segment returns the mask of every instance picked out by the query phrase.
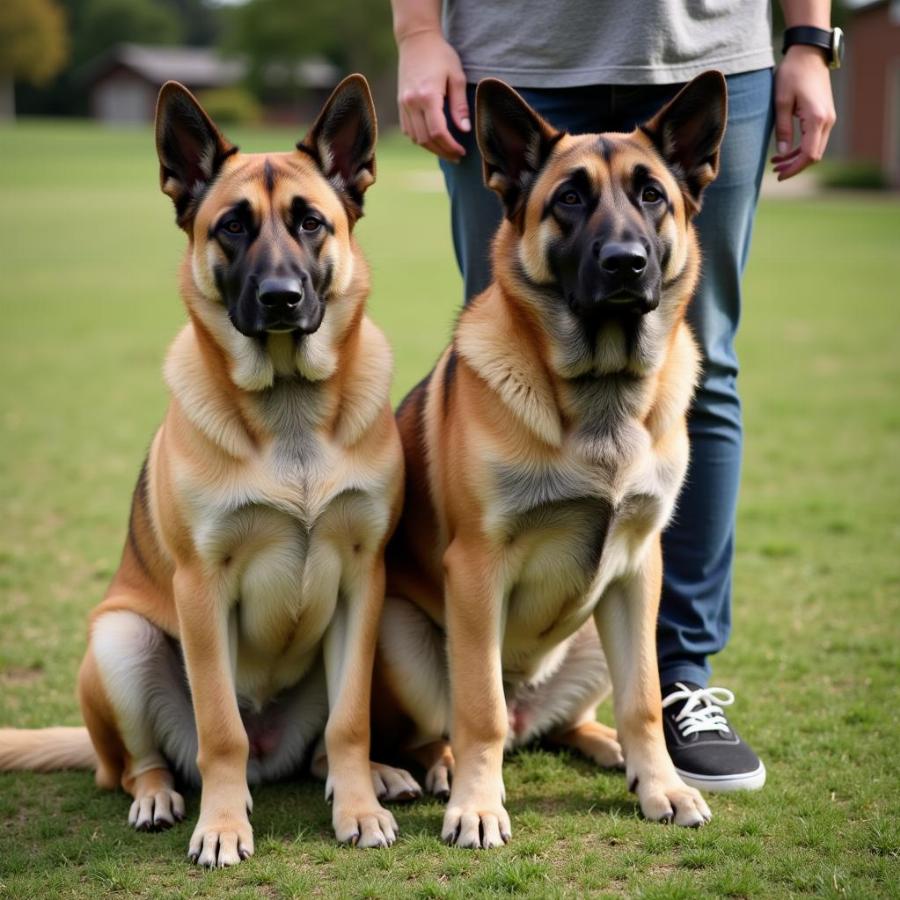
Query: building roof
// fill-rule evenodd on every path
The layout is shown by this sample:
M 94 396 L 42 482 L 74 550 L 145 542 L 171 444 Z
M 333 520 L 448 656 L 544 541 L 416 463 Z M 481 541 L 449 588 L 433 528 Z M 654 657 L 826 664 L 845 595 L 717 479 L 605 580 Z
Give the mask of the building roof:
M 900 0 L 843 0 L 843 5 L 848 11 L 853 12 L 860 11 L 872 7 L 890 3 L 892 15 L 900 10 Z
M 118 67 L 125 67 L 157 87 L 169 80 L 176 80 L 192 88 L 208 88 L 229 86 L 241 81 L 246 73 L 246 63 L 240 58 L 223 58 L 214 49 L 182 46 L 156 46 L 120 43 L 87 64 L 80 72 L 82 79 L 93 84 Z M 325 58 L 315 56 L 298 60 L 295 66 L 273 63 L 269 65 L 263 75 L 272 84 L 284 83 L 291 80 L 308 88 L 332 88 L 340 78 L 340 70 Z
M 154 85 L 160 86 L 168 80 L 177 80 L 191 87 L 203 88 L 228 86 L 239 82 L 245 73 L 245 63 L 236 59 L 224 59 L 213 50 L 208 48 L 173 46 L 153 46 L 125 43 L 116 45 L 86 66 L 82 73 L 85 80 L 92 82 L 100 79 L 113 69 L 122 66 L 131 70 Z

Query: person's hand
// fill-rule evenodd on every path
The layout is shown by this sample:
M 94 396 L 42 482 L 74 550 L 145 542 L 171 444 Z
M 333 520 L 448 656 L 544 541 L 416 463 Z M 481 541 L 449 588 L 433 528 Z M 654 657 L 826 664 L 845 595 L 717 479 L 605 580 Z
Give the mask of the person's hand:
M 466 92 L 466 80 L 458 55 L 439 31 L 421 31 L 408 36 L 399 41 L 398 101 L 402 131 L 416 143 L 445 160 L 457 163 L 466 151 L 451 135 L 444 111 L 444 101 L 447 96 L 450 113 L 457 128 L 464 132 L 470 131 L 471 127 Z
M 776 73 L 775 81 L 776 143 L 777 151 L 771 160 L 779 181 L 792 177 L 822 158 L 836 117 L 832 94 L 829 69 L 821 50 L 811 46 L 795 45 L 790 47 Z M 793 118 L 799 121 L 800 143 L 793 146 Z

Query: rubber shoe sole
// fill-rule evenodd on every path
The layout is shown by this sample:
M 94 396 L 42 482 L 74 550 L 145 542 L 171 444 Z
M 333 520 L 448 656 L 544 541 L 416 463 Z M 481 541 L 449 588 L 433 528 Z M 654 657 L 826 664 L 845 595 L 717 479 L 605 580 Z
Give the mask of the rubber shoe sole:
M 701 775 L 684 771 L 676 767 L 676 771 L 684 782 L 688 785 L 702 791 L 716 793 L 722 793 L 738 791 L 752 791 L 759 790 L 764 786 L 766 779 L 766 770 L 764 765 L 761 761 L 759 767 L 754 771 L 746 773 L 713 776 Z

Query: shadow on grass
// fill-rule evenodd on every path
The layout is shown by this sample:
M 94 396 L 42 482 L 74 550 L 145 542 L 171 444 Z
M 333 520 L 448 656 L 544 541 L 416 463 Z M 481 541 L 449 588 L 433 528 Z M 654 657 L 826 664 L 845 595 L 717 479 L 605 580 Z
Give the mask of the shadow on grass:
M 185 862 L 188 841 L 199 810 L 199 790 L 185 790 L 186 821 L 169 830 L 153 833 L 137 833 L 126 824 L 130 798 L 122 791 L 108 792 L 97 789 L 89 773 L 63 773 L 48 775 L 26 774 L 0 775 L 0 818 L 17 833 L 17 843 L 0 856 L 0 876 L 25 873 L 49 875 L 62 866 L 83 865 L 94 868 L 109 859 L 120 865 L 136 864 L 167 865 Z M 588 762 L 562 754 L 515 754 L 508 762 L 508 807 L 514 826 L 527 827 L 529 817 L 604 816 L 631 818 L 640 812 L 637 804 L 622 794 L 621 773 L 605 772 Z M 268 843 L 302 845 L 314 858 L 340 852 L 331 827 L 331 806 L 325 802 L 323 783 L 308 777 L 255 788 L 252 821 L 258 852 L 269 853 Z M 416 849 L 438 849 L 445 804 L 430 797 L 391 806 L 401 828 L 400 845 Z M 542 772 L 540 779 L 529 780 L 534 770 Z

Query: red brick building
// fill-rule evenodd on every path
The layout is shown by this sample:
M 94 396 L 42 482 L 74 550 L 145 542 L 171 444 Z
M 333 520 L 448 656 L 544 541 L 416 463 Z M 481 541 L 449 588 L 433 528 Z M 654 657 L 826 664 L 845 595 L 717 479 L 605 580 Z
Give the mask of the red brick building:
M 841 84 L 836 84 L 840 128 L 838 144 L 841 155 L 848 159 L 876 163 L 893 186 L 900 186 L 900 0 L 844 0 L 848 11 L 846 22 L 847 50 L 845 64 L 835 78 Z

